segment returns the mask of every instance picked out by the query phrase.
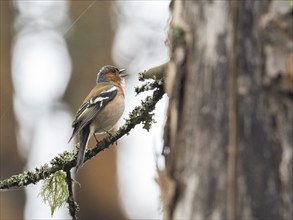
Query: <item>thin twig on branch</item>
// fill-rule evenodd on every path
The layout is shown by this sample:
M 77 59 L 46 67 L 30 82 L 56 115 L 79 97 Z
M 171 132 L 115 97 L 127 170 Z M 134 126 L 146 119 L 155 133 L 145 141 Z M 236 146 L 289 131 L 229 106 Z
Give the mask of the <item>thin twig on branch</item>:
M 67 200 L 69 212 L 73 220 L 77 220 L 77 212 L 79 211 L 79 207 L 75 201 L 74 198 L 72 186 L 72 180 L 70 170 L 67 170 L 66 173 L 66 180 L 68 188 L 68 193 L 69 195 Z

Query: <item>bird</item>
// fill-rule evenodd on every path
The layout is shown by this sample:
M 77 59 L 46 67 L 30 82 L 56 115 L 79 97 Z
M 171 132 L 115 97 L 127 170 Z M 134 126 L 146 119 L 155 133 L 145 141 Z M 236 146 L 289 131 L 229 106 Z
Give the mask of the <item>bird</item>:
M 86 148 L 89 140 L 93 134 L 97 142 L 99 142 L 94 134 L 105 133 L 111 134 L 108 132 L 113 128 L 124 112 L 125 104 L 124 84 L 125 82 L 124 77 L 126 76 L 125 69 L 118 69 L 117 67 L 110 65 L 105 65 L 98 72 L 95 86 L 84 100 L 77 112 L 74 120 L 72 124 L 73 130 L 72 134 L 68 142 L 70 142 L 73 137 L 79 133 L 80 135 L 79 150 L 76 165 L 76 173 L 81 166 L 83 166 Z

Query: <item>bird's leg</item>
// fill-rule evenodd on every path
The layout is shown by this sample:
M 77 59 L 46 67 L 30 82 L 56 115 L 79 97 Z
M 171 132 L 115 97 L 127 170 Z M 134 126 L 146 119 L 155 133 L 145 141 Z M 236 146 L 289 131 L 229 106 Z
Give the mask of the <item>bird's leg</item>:
M 104 129 L 102 130 L 109 135 L 111 137 L 113 137 L 113 135 L 108 131 Z M 115 141 L 116 146 L 117 145 L 117 141 Z
M 94 132 L 94 138 L 95 138 L 97 145 L 99 142 Z
M 112 137 L 112 134 L 108 131 L 104 129 L 103 130 L 104 132 L 108 134 L 108 135 Z

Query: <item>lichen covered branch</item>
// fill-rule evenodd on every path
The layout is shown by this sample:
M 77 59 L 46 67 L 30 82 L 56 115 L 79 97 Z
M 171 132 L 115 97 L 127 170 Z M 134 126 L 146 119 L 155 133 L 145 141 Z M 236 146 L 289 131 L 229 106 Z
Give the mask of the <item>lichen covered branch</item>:
M 114 143 L 120 138 L 126 134 L 137 125 L 141 123 L 144 123 L 144 128 L 149 129 L 151 125 L 153 113 L 152 112 L 155 108 L 157 102 L 161 99 L 164 94 L 164 87 L 162 81 L 162 79 L 158 79 L 149 84 L 154 91 L 152 96 L 148 96 L 144 101 L 142 101 L 141 105 L 136 107 L 129 115 L 129 119 L 126 120 L 124 125 L 114 134 L 105 138 L 98 143 L 94 148 L 87 151 L 85 157 L 85 162 L 86 162 L 100 152 L 107 148 Z M 71 170 L 76 165 L 77 151 L 65 151 L 57 156 L 51 160 L 50 164 L 45 164 L 37 168 L 32 171 L 24 171 L 24 172 L 10 177 L 4 180 L 0 181 L 0 190 L 23 187 L 30 184 L 34 184 L 42 180 L 48 178 L 52 174 L 60 170 L 62 170 L 66 172 Z M 161 72 L 163 68 L 159 68 Z M 145 89 L 141 89 L 140 92 L 144 90 Z

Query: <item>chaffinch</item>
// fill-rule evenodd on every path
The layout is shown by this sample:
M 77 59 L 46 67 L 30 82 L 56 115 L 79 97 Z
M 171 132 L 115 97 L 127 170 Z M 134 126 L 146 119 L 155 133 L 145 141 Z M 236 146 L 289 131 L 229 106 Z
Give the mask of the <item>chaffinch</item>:
M 124 85 L 124 78 L 122 78 L 128 74 L 124 74 L 125 69 L 119 69 L 113 66 L 108 65 L 101 68 L 97 75 L 96 85 L 85 99 L 83 103 L 79 109 L 76 114 L 75 120 L 73 121 L 72 126 L 74 129 L 71 137 L 68 142 L 78 133 L 80 133 L 80 146 L 77 159 L 76 170 L 77 171 L 79 167 L 83 165 L 85 154 L 85 150 L 87 146 L 89 139 L 93 134 L 96 140 L 95 133 L 109 133 L 108 131 L 112 129 L 122 115 L 124 110 L 124 93 L 123 89 Z

